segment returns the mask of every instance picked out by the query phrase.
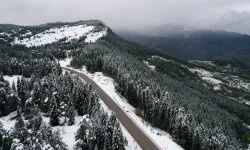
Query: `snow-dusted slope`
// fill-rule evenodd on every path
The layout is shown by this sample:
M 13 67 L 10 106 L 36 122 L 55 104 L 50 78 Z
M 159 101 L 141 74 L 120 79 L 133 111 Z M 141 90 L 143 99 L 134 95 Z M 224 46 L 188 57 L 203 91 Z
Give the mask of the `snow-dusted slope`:
M 11 44 L 19 44 L 24 45 L 28 47 L 35 46 L 39 46 L 52 43 L 54 42 L 58 42 L 60 40 L 65 40 L 65 42 L 69 42 L 73 40 L 74 39 L 78 40 L 80 38 L 84 36 L 86 37 L 85 40 L 86 43 L 95 42 L 100 38 L 104 36 L 106 36 L 107 32 L 107 27 L 106 27 L 101 30 L 96 31 L 96 26 L 90 25 L 92 26 L 82 25 L 76 25 L 72 26 L 64 25 L 66 26 L 52 28 L 48 30 L 42 31 L 44 32 L 39 33 L 27 38 L 25 38 L 21 40 L 17 38 L 15 38 L 14 42 Z M 27 34 L 27 33 L 23 35 L 21 35 L 21 37 L 25 37 Z M 29 32 L 28 32 L 29 34 L 31 33 Z

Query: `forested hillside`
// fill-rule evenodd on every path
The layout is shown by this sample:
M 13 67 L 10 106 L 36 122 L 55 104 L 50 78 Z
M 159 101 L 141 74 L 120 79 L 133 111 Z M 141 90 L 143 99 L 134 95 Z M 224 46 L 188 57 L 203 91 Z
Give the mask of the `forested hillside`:
M 175 70 L 164 71 L 150 68 L 142 62 L 153 56 L 161 56 L 167 59 L 164 55 L 134 43 L 128 42 L 119 37 L 103 24 L 97 21 L 99 29 L 92 32 L 101 32 L 106 30 L 107 33 L 99 37 L 93 42 L 86 41 L 86 37 L 78 37 L 68 41 L 67 38 L 63 40 L 58 39 L 54 42 L 38 45 L 30 45 L 24 42 L 15 43 L 15 38 L 9 38 L 1 41 L 3 46 L 0 49 L 0 68 L 4 75 L 22 75 L 30 80 L 21 79 L 17 88 L 17 105 L 12 111 L 15 111 L 17 108 L 17 122 L 23 122 L 22 116 L 27 120 L 33 120 L 34 115 L 30 115 L 31 109 L 39 108 L 42 113 L 37 113 L 50 117 L 50 125 L 59 125 L 58 117 L 64 117 L 68 118 L 65 123 L 71 124 L 74 120 L 71 112 L 75 109 L 78 115 L 82 115 L 89 114 L 89 119 L 85 118 L 80 126 L 76 139 L 80 141 L 76 146 L 86 149 L 104 149 L 107 143 L 118 141 L 122 143 L 118 149 L 123 149 L 126 142 L 119 130 L 119 125 L 113 120 L 114 116 L 109 118 L 100 108 L 98 104 L 99 98 L 90 85 L 81 83 L 77 77 L 71 77 L 68 73 L 62 74 L 60 66 L 56 61 L 68 57 L 72 57 L 71 66 L 77 68 L 82 68 L 83 64 L 91 72 L 101 71 L 106 75 L 113 78 L 116 83 L 116 89 L 123 97 L 127 98 L 128 102 L 142 112 L 140 115 L 154 126 L 162 129 L 170 134 L 177 143 L 187 150 L 236 149 L 247 149 L 250 138 L 250 130 L 247 125 L 250 125 L 250 108 L 249 106 L 221 96 L 213 91 L 202 85 L 202 82 L 197 82 L 198 76 L 190 73 L 188 78 L 183 78 L 182 75 L 186 75 L 185 71 L 189 71 L 185 68 L 176 74 Z M 10 111 L 4 110 L 8 107 L 7 98 L 8 92 L 13 90 L 2 80 L 3 89 L 7 89 L 1 98 L 1 109 L 2 115 L 7 115 Z M 61 23 L 57 24 L 50 24 L 29 28 L 30 32 L 36 33 L 28 36 L 36 38 L 35 34 L 43 33 L 50 29 L 50 25 L 61 27 Z M 7 142 L 7 146 L 13 145 L 13 141 L 21 143 L 26 141 L 19 137 L 5 136 L 8 142 L 12 140 L 12 144 Z M 28 125 L 21 125 L 21 129 L 30 131 Z M 118 131 L 110 133 L 110 124 L 113 124 L 112 129 Z M 88 134 L 86 136 L 86 131 L 93 134 L 94 139 Z M 26 134 L 31 137 L 32 131 Z M 23 107 L 28 104 L 31 107 Z M 11 30 L 13 26 L 8 26 Z M 46 105 L 47 101 L 51 105 Z M 44 101 L 48 96 L 48 100 Z M 104 137 L 102 133 L 106 133 Z M 41 143 L 45 145 L 49 143 Z M 53 143 L 49 144 L 53 147 Z
M 98 94 L 92 89 L 91 85 L 87 83 L 83 83 L 81 79 L 76 76 L 72 75 L 67 72 L 62 72 L 60 65 L 56 62 L 55 58 L 65 58 L 66 54 L 65 51 L 42 50 L 38 48 L 33 48 L 29 49 L 25 47 L 8 45 L 0 50 L 0 68 L 1 72 L 0 79 L 0 117 L 11 116 L 9 120 L 16 120 L 13 127 L 9 128 L 0 122 L 0 148 L 4 150 L 13 149 L 23 149 L 27 150 L 36 149 L 61 150 L 68 149 L 67 144 L 63 142 L 59 131 L 52 130 L 52 127 L 61 126 L 70 126 L 75 125 L 75 116 L 83 116 L 76 134 L 74 138 L 76 142 L 74 148 L 78 150 L 81 149 L 125 149 L 127 142 L 122 133 L 119 122 L 116 118 L 115 114 L 108 115 L 101 107 L 99 102 L 100 100 Z M 4 79 L 3 75 L 22 75 L 22 78 L 18 78 L 17 83 L 10 83 Z M 44 121 L 49 120 L 49 122 Z
M 177 30 L 173 29 L 166 32 L 163 31 L 167 29 L 163 27 L 152 31 L 144 31 L 147 33 L 138 33 L 130 31 L 117 31 L 117 34 L 126 39 L 130 41 L 135 42 L 142 45 L 155 50 L 160 51 L 183 60 L 227 60 L 246 63 L 244 64 L 250 65 L 249 57 L 250 51 L 249 52 L 250 44 L 250 36 L 242 34 L 229 32 L 225 31 L 209 30 L 182 30 L 177 28 Z

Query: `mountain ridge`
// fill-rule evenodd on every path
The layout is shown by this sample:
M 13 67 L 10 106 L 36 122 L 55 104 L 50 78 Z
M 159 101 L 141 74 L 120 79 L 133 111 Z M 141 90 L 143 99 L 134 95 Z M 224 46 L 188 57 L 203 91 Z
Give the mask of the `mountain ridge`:
M 191 30 L 189 31 L 181 31 L 169 34 L 160 35 L 154 36 L 150 36 L 146 34 L 139 34 L 127 31 L 123 32 L 122 30 L 121 32 L 117 31 L 118 35 L 128 40 L 138 43 L 142 45 L 168 54 L 176 57 L 180 59 L 187 60 L 197 59 L 202 60 L 214 60 L 218 59 L 222 56 L 233 51 L 245 51 L 245 55 L 250 55 L 250 51 L 246 51 L 244 50 L 249 49 L 250 45 L 250 37 L 249 35 L 232 32 L 223 31 L 203 30 Z M 249 65 L 250 63 L 249 61 L 240 61 Z

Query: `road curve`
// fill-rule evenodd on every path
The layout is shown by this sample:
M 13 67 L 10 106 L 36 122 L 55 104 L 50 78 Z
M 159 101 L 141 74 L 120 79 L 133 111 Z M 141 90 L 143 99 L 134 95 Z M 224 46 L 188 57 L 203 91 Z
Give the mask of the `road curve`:
M 72 69 L 64 67 L 62 67 L 63 69 L 71 72 L 77 75 L 83 79 L 85 81 L 91 84 L 92 84 L 93 89 L 95 89 L 102 100 L 109 108 L 115 112 L 117 117 L 122 124 L 136 141 L 143 150 L 161 150 L 161 148 L 157 146 L 157 144 L 133 121 L 123 110 L 119 105 L 98 86 L 93 80 L 83 73 L 81 73 Z

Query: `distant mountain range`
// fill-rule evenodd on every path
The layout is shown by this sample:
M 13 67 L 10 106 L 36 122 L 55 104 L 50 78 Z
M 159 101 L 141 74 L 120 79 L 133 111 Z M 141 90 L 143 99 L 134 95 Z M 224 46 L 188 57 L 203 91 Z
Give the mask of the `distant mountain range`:
M 138 43 L 149 48 L 167 53 L 168 54 L 184 60 L 217 60 L 217 59 L 238 61 L 250 65 L 250 36 L 242 34 L 230 32 L 219 30 L 220 31 L 206 30 L 192 30 L 184 31 L 179 28 L 175 27 L 168 28 L 166 29 L 159 28 L 163 30 L 161 31 L 154 29 L 152 29 L 147 32 L 142 34 L 130 31 L 117 31 L 116 33 L 122 37 L 133 42 Z M 153 31 L 154 33 L 149 34 Z

